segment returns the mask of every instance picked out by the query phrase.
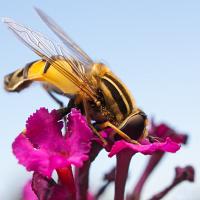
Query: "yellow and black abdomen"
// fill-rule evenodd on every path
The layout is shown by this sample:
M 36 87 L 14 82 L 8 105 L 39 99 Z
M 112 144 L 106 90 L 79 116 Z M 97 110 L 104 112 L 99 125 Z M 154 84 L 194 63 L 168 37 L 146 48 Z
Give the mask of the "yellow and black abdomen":
M 4 87 L 7 91 L 12 92 L 19 92 L 30 85 L 32 82 L 31 80 L 26 77 L 27 72 L 30 66 L 36 62 L 38 61 L 33 61 L 33 62 L 26 64 L 27 65 L 23 68 L 18 69 L 13 72 L 9 74 L 4 77 Z
M 62 92 L 68 94 L 74 94 L 78 93 L 79 89 L 69 78 L 65 76 L 65 74 L 59 71 L 51 64 L 46 61 L 42 60 L 38 60 L 27 64 L 24 68 L 16 70 L 16 71 L 4 77 L 4 86 L 7 91 L 13 92 L 17 91 L 18 92 L 25 88 L 29 85 L 34 81 L 41 81 L 46 83 L 52 85 L 57 88 Z M 71 67 L 66 65 L 68 65 L 68 63 L 64 63 L 68 71 L 68 72 L 72 71 Z M 63 61 L 55 61 L 55 63 L 58 62 L 65 62 Z

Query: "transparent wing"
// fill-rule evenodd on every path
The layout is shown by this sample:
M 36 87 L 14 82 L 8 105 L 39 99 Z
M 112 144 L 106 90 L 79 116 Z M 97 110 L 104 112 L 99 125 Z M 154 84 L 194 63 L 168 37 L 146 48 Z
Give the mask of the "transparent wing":
M 87 65 L 85 66 L 91 66 L 91 65 L 93 62 L 91 58 L 73 41 L 65 32 L 55 21 L 40 9 L 39 8 L 35 8 L 36 11 L 41 18 L 50 29 L 57 35 L 66 46 L 74 55 L 75 56 L 84 63 Z
M 78 60 L 71 55 L 70 52 L 61 45 L 54 42 L 41 34 L 41 33 L 33 31 L 33 30 L 20 24 L 9 18 L 5 18 L 4 17 L 3 22 L 7 24 L 8 28 L 13 32 L 14 32 L 17 37 L 37 54 L 42 58 L 50 63 L 55 68 L 60 72 L 66 77 L 83 92 L 93 99 L 96 100 L 97 94 L 95 93 L 96 89 L 90 82 L 87 78 L 85 74 L 85 72 L 84 63 Z M 69 68 L 70 65 L 70 70 Z

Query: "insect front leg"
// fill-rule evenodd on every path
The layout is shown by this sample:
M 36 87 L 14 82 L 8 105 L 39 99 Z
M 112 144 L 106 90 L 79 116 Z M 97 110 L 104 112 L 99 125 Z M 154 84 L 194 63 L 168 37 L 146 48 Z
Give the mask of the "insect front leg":
M 110 122 L 108 121 L 105 122 L 101 124 L 98 124 L 98 128 L 99 127 L 102 129 L 104 129 L 108 127 L 112 128 L 115 132 L 117 134 L 122 138 L 128 142 L 135 144 L 141 144 L 135 140 L 131 139 L 127 134 L 122 131 L 117 127 Z
M 74 99 L 70 99 L 67 106 L 65 107 L 63 107 L 57 110 L 57 111 L 63 119 L 64 125 L 65 134 L 67 131 L 67 122 L 66 119 L 67 121 L 66 117 L 68 113 L 69 114 L 71 110 L 71 109 L 75 107 L 75 103 Z
M 67 106 L 59 109 L 57 110 L 61 116 L 61 117 L 65 117 L 66 115 L 70 113 L 71 109 L 77 107 L 75 104 L 75 100 L 74 99 L 70 99 Z

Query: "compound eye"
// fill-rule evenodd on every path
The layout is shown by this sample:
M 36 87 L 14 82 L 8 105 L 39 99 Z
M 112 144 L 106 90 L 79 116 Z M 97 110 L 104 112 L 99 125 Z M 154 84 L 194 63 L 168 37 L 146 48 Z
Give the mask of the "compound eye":
M 139 114 L 137 115 L 130 116 L 122 127 L 121 130 L 125 133 L 130 137 L 135 140 L 139 139 L 142 135 L 143 135 L 146 124 L 146 116 L 144 116 Z

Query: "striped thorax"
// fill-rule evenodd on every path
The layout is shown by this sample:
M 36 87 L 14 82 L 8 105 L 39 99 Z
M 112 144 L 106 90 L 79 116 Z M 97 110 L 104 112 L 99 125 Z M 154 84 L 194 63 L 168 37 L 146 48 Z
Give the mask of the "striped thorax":
M 92 68 L 91 74 L 89 75 L 94 84 L 98 86 L 96 87 L 101 91 L 104 98 L 103 99 L 102 105 L 110 114 L 114 116 L 114 123 L 119 125 L 120 124 L 132 113 L 136 112 L 137 111 L 137 107 L 134 99 L 130 93 L 127 88 L 118 77 L 114 75 L 114 74 L 108 67 L 101 63 L 94 64 Z

